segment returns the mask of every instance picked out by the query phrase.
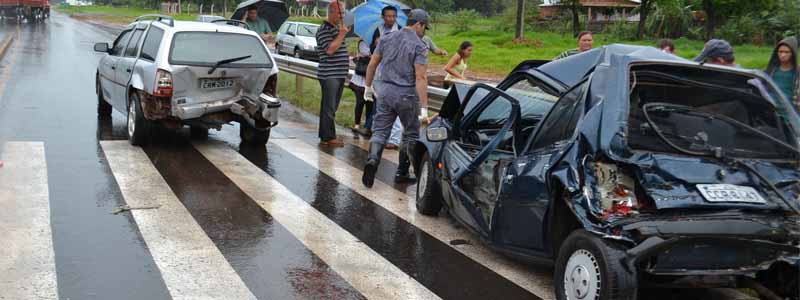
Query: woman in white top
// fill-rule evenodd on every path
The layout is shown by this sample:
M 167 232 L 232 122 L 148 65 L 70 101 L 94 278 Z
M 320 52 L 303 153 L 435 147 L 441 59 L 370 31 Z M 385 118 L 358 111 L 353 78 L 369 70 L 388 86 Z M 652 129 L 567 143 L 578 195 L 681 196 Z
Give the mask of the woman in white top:
M 357 101 L 355 107 L 354 125 L 352 128 L 353 132 L 361 134 L 365 136 L 370 136 L 371 132 L 372 118 L 374 114 L 374 102 L 369 102 L 364 99 L 365 87 L 365 74 L 359 74 L 357 66 L 357 70 L 350 80 L 349 88 L 355 93 Z M 354 59 L 357 65 L 359 60 L 362 60 L 368 63 L 370 55 L 370 47 L 362 39 L 358 44 L 358 52 Z M 366 113 L 364 127 L 361 127 L 361 117 L 366 107 Z
M 473 49 L 472 43 L 468 41 L 464 41 L 460 46 L 458 51 L 453 56 L 445 67 L 446 74 L 445 81 L 445 87 L 448 88 L 450 87 L 455 79 L 462 80 L 466 80 L 465 74 L 467 67 L 467 60 L 471 57 Z

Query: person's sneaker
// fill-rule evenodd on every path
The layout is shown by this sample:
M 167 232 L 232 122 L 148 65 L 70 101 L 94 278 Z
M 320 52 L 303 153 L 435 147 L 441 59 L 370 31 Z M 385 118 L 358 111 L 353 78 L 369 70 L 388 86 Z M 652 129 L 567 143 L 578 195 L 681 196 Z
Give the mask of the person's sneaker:
M 417 181 L 416 177 L 412 176 L 409 171 L 405 173 L 397 172 L 394 179 L 396 183 L 414 183 Z
M 398 145 L 392 144 L 387 144 L 385 147 L 385 149 L 393 150 L 397 150 L 399 148 Z
M 337 138 L 335 139 L 333 139 L 319 142 L 321 143 L 319 144 L 323 146 L 336 147 L 342 147 L 344 146 L 344 142 L 341 139 Z
M 370 137 L 372 134 L 371 130 L 367 128 L 361 128 L 355 131 L 361 135 L 366 137 Z
M 353 125 L 352 129 L 351 127 L 352 132 L 357 133 L 359 133 L 361 129 L 359 125 Z

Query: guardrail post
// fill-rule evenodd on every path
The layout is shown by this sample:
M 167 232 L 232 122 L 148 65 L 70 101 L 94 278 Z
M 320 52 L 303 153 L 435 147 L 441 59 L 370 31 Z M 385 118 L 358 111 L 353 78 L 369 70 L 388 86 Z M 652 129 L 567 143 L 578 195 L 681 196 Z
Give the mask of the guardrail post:
M 297 99 L 302 99 L 303 95 L 303 83 L 304 79 L 302 76 L 296 75 L 295 74 L 296 88 L 295 86 Z

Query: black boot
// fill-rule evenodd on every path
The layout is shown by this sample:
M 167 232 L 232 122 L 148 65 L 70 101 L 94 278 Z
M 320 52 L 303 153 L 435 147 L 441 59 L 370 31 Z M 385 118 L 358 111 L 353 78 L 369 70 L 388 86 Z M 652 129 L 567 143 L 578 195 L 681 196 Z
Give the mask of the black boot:
M 383 151 L 384 149 L 384 145 L 379 143 L 370 143 L 369 156 L 366 164 L 364 170 L 362 178 L 362 182 L 366 187 L 371 188 L 374 183 L 375 173 L 376 173 L 381 160 Z
M 399 151 L 399 163 L 397 171 L 395 175 L 395 182 L 400 183 L 412 183 L 416 182 L 416 178 L 410 174 L 409 170 L 411 166 L 411 162 L 410 158 L 413 153 L 413 148 L 412 143 L 406 143 Z

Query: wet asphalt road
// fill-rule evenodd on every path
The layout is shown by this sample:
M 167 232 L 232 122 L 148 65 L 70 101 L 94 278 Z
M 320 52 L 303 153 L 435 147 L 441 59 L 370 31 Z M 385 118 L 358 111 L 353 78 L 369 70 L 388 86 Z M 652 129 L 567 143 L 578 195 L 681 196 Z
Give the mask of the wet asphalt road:
M 221 257 L 226 269 L 231 268 L 236 282 L 241 281 L 244 293 L 259 299 L 363 299 L 381 292 L 409 298 L 410 286 L 446 299 L 552 299 L 550 270 L 517 264 L 492 253 L 446 217 L 426 218 L 413 212 L 413 186 L 392 183 L 395 152 L 387 151 L 374 191 L 364 191 L 355 179 L 366 160 L 365 141 L 351 138 L 345 148 L 321 149 L 316 145 L 315 122 L 309 115 L 286 106 L 268 147 L 240 147 L 236 125 L 212 132 L 208 140 L 190 141 L 187 130 L 176 132 L 162 131 L 153 145 L 143 148 L 146 167 L 154 168 L 165 186 L 160 194 L 144 195 L 143 199 L 163 199 L 164 195 L 178 199 L 191 219 L 187 224 L 197 227 L 203 241 L 209 241 L 214 251 L 206 257 Z M 125 116 L 115 111 L 112 120 L 99 121 L 96 116 L 95 71 L 100 55 L 92 52 L 92 43 L 113 41 L 109 31 L 56 14 L 43 24 L 1 24 L 0 37 L 12 35 L 17 39 L 0 63 L 0 158 L 11 155 L 3 152 L 9 142 L 43 142 L 52 249 L 37 249 L 51 254 L 59 299 L 171 299 L 190 294 L 178 288 L 180 282 L 213 278 L 216 274 L 180 274 L 177 285 L 164 253 L 179 261 L 190 254 L 160 250 L 171 239 L 154 240 L 150 233 L 172 226 L 184 226 L 178 213 L 174 223 L 145 223 L 150 212 L 111 214 L 112 210 L 134 199 L 122 194 L 129 178 L 109 162 L 119 147 L 127 151 L 140 151 L 112 141 L 125 141 Z M 309 207 L 310 215 L 302 215 L 264 204 L 252 188 L 233 180 L 237 177 L 221 169 L 205 147 L 223 151 L 229 157 L 241 157 L 258 169 L 246 178 L 262 176 L 287 190 L 277 198 L 298 200 L 297 207 Z M 318 216 L 324 233 L 348 238 L 340 242 L 364 253 L 364 264 L 347 265 L 350 254 L 316 236 L 303 224 L 316 222 L 311 216 Z M 369 279 L 384 274 L 401 274 L 396 281 L 410 284 L 405 289 L 388 282 L 376 285 Z M 469 244 L 454 246 L 447 241 L 465 238 Z M 287 216 L 309 222 L 279 222 Z M 144 174 L 142 169 L 131 169 L 131 174 Z

